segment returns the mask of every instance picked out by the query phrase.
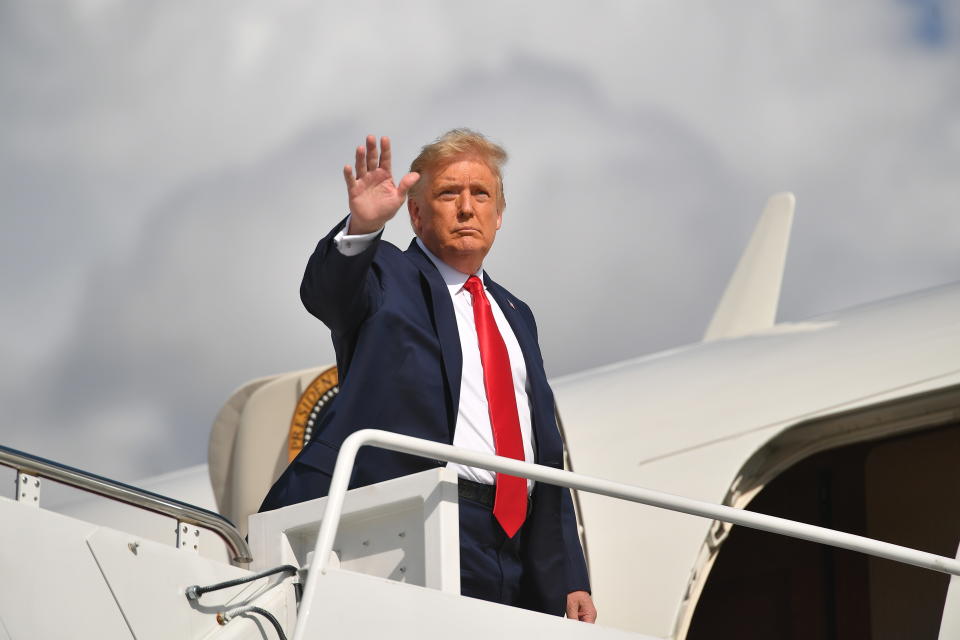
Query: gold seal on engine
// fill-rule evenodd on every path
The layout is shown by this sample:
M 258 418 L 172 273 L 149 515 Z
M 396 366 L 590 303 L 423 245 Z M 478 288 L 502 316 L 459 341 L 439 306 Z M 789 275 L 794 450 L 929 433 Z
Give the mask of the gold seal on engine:
M 302 393 L 295 408 L 289 429 L 288 442 L 288 461 L 292 461 L 312 437 L 321 412 L 333 399 L 339 391 L 338 371 L 335 366 L 320 373 Z

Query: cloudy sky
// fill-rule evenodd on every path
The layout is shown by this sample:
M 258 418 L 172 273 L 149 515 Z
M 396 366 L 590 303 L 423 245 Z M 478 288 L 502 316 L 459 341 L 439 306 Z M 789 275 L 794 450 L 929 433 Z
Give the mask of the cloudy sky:
M 698 340 L 769 193 L 794 190 L 798 204 L 779 317 L 787 321 L 960 278 L 960 3 L 934 0 L 832 0 L 728 2 L 610 1 L 530 3 L 252 1 L 140 3 L 104 0 L 46 3 L 1 0 L 0 5 L 0 378 L 0 442 L 128 481 L 204 461 L 211 420 L 233 389 L 251 378 L 331 362 L 328 332 L 301 308 L 297 293 L 303 266 L 315 242 L 347 212 L 340 169 L 367 132 L 392 136 L 399 165 L 407 165 L 421 145 L 456 125 L 482 130 L 512 152 L 505 179 L 509 203 L 504 228 L 486 268 L 537 311 L 548 370 L 558 375 Z M 388 239 L 407 245 L 410 227 L 399 218 L 388 229 Z

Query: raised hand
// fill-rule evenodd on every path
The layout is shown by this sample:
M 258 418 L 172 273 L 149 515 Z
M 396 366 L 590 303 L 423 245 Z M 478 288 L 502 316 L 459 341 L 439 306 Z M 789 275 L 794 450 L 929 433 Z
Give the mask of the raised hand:
M 396 213 L 402 205 L 410 188 L 417 182 L 420 177 L 418 173 L 407 173 L 395 186 L 391 170 L 391 149 L 389 137 L 380 138 L 380 149 L 378 153 L 376 136 L 368 135 L 366 139 L 366 147 L 357 147 L 355 164 L 356 178 L 350 165 L 344 166 L 343 172 L 347 187 L 349 206 L 351 216 L 348 234 L 361 234 L 374 232 L 383 227 Z

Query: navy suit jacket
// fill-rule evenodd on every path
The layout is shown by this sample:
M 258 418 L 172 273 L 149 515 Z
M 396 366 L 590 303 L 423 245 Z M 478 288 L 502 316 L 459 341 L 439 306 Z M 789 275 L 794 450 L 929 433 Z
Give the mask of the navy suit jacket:
M 450 294 L 438 270 L 414 240 L 405 252 L 379 238 L 359 256 L 344 256 L 334 246 L 333 237 L 344 227 L 344 220 L 320 241 L 308 263 L 300 292 L 305 307 L 331 329 L 340 379 L 340 392 L 328 408 L 313 437 L 270 490 L 261 507 L 263 511 L 327 495 L 339 447 L 347 436 L 362 428 L 377 428 L 443 443 L 451 443 L 458 413 L 462 360 L 459 335 Z M 532 497 L 532 511 L 524 526 L 524 582 L 521 587 L 524 607 L 562 616 L 568 591 L 590 590 L 569 490 L 537 482 Z M 533 315 L 528 306 L 486 276 L 486 284 L 512 328 L 523 353 L 527 371 L 537 463 L 562 469 L 563 447 L 556 421 L 554 398 L 546 378 Z M 446 463 L 365 446 L 359 453 L 350 487 L 362 486 L 426 470 Z

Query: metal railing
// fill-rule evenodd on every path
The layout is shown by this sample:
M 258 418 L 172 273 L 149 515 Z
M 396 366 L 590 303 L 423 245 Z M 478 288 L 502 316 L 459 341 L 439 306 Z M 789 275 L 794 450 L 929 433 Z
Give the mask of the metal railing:
M 582 475 L 573 472 L 478 452 L 380 430 L 366 429 L 353 433 L 342 444 L 331 481 L 328 497 L 313 555 L 314 561 L 306 584 L 302 601 L 311 602 L 318 577 L 327 570 L 350 477 L 358 450 L 363 446 L 372 446 L 426 458 L 448 461 L 629 501 L 680 512 L 854 551 L 952 575 L 960 575 L 960 561 L 954 559 L 864 537 L 773 516 L 686 498 L 666 493 Z M 298 630 L 306 627 L 304 616 L 309 615 L 309 610 L 302 613 L 297 625 Z
M 211 531 L 221 538 L 230 550 L 234 561 L 240 563 L 252 562 L 251 551 L 243 537 L 232 522 L 217 513 L 174 499 L 20 451 L 0 445 L 0 464 L 15 469 L 18 473 L 41 477 L 117 501 L 176 519 L 180 528 L 181 524 L 194 525 Z

